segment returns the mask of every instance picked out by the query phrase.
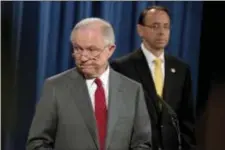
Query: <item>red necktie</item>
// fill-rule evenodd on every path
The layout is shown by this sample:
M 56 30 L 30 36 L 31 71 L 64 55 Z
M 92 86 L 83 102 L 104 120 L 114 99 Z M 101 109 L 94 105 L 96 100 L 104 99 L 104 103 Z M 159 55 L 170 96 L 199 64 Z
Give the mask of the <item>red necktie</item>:
M 97 88 L 95 92 L 95 114 L 97 126 L 98 131 L 98 135 L 100 144 L 100 150 L 104 150 L 106 134 L 107 126 L 107 111 L 105 97 L 104 88 L 102 87 L 102 83 L 100 79 L 96 78 L 95 81 L 96 85 L 97 83 Z

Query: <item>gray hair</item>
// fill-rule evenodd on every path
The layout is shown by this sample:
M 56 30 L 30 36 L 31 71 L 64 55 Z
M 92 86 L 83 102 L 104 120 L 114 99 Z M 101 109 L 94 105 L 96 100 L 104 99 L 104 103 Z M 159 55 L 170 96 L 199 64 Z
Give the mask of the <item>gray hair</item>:
M 106 44 L 115 44 L 115 38 L 114 31 L 111 24 L 108 22 L 102 19 L 98 18 L 88 18 L 84 19 L 77 23 L 74 27 L 72 31 L 70 36 L 70 40 L 72 41 L 74 32 L 80 28 L 85 27 L 87 27 L 93 24 L 94 23 L 99 22 L 103 25 L 101 27 L 102 31 L 102 34 L 104 38 Z

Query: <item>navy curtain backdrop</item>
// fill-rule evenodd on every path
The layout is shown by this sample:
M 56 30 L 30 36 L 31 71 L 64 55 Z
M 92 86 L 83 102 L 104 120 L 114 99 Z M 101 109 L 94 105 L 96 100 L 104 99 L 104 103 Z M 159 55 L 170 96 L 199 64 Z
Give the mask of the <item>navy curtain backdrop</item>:
M 162 1 L 122 2 L 112 2 L 108 1 L 102 2 L 50 2 L 46 1 L 34 2 L 13 2 L 1 2 L 3 24 L 2 28 L 4 36 L 2 36 L 5 41 L 2 46 L 6 53 L 10 54 L 10 58 L 2 58 L 9 63 L 4 68 L 11 67 L 7 71 L 11 73 L 5 75 L 5 84 L 10 83 L 12 91 L 5 91 L 5 98 L 8 98 L 5 107 L 3 119 L 3 137 L 2 149 L 7 150 L 24 150 L 28 132 L 33 115 L 36 103 L 38 100 L 43 83 L 46 78 L 61 72 L 67 69 L 74 67 L 74 65 L 71 55 L 70 33 L 74 25 L 81 19 L 88 17 L 100 17 L 110 22 L 113 26 L 115 30 L 117 48 L 112 58 L 117 58 L 135 50 L 140 46 L 140 40 L 136 31 L 136 26 L 138 17 L 141 11 L 148 6 L 155 5 L 162 5 L 168 7 L 171 13 L 172 19 L 172 29 L 170 43 L 165 51 L 182 59 L 190 65 L 193 81 L 194 94 L 196 95 L 197 91 L 198 67 L 200 44 L 200 37 L 202 13 L 202 2 L 166 2 Z

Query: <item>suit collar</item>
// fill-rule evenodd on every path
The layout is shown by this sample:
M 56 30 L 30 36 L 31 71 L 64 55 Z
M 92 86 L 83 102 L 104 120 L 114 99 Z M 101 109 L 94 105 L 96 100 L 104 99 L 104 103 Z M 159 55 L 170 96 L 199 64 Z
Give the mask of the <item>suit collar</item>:
M 165 55 L 165 79 L 164 84 L 163 95 L 164 95 L 163 97 L 165 101 L 169 102 L 170 98 L 169 99 L 170 95 L 168 94 L 172 93 L 170 91 L 174 85 L 175 83 L 172 81 L 176 81 L 175 70 L 176 72 L 176 64 L 174 64 L 174 63 L 170 57 L 171 56 Z
M 75 69 L 74 70 L 71 76 L 72 81 L 71 88 L 71 92 L 70 92 L 72 97 L 75 101 L 76 105 L 80 112 L 91 135 L 92 136 L 97 148 L 99 149 L 99 142 L 97 136 L 97 129 L 96 122 L 93 109 L 92 107 L 90 98 L 84 77 Z M 108 122 L 106 143 L 106 147 L 108 147 L 110 143 L 111 138 L 114 131 L 115 125 L 117 121 L 120 114 L 120 107 L 122 103 L 123 99 L 122 94 L 123 88 L 121 84 L 121 80 L 119 76 L 113 69 L 109 68 L 109 94 L 108 115 Z
M 106 150 L 109 145 L 114 131 L 115 125 L 117 121 L 120 114 L 120 106 L 122 105 L 123 97 L 122 95 L 123 87 L 121 79 L 117 73 L 111 69 L 110 68 L 109 83 L 110 83 L 109 90 L 109 98 L 108 115 L 108 120 L 107 133 L 106 148 Z
M 153 105 L 154 105 L 154 109 L 157 108 L 157 99 L 156 91 L 153 79 L 149 68 L 147 62 L 146 58 L 141 48 L 134 52 L 133 59 L 135 63 L 135 68 L 137 71 L 140 79 L 145 91 L 145 96 L 148 97 L 146 103 L 149 105 L 151 105 L 149 101 L 150 100 L 151 100 Z M 165 60 L 165 75 L 163 91 L 163 100 L 167 101 L 168 102 L 170 95 L 170 91 L 172 88 L 171 86 L 175 84 L 171 82 L 176 80 L 173 78 L 175 77 L 174 74 L 173 69 L 176 70 L 176 67 L 171 58 L 171 57 L 166 54 L 164 54 Z
M 158 109 L 156 101 L 157 99 L 156 90 L 154 84 L 154 83 L 150 70 L 148 66 L 147 61 L 141 49 L 140 49 L 136 51 L 134 55 L 134 61 L 136 72 L 137 72 L 141 82 L 143 86 L 144 92 L 146 99 L 146 104 L 150 107 L 149 109 L 149 113 L 153 113 L 151 117 L 156 120 L 158 115 L 154 113 L 156 113 L 158 112 L 157 107 Z
M 70 77 L 71 77 L 72 81 L 70 82 L 69 86 L 72 86 L 68 89 L 70 89 L 71 97 L 74 101 L 86 125 L 88 130 L 90 133 L 97 148 L 99 149 L 99 147 L 97 135 L 96 123 L 94 113 L 92 106 L 91 101 L 86 84 L 85 79 L 81 73 L 79 73 L 77 69 L 74 69 Z
M 163 62 L 165 61 L 164 52 L 158 57 L 157 57 L 149 50 L 145 47 L 143 43 L 141 45 L 141 49 L 146 59 L 148 64 L 151 64 L 155 61 L 154 60 L 158 58 Z
M 99 78 L 102 82 L 103 86 L 108 87 L 109 76 L 110 68 L 108 64 L 107 69 L 102 73 L 104 74 L 101 74 Z M 86 79 L 86 84 L 90 87 L 93 85 L 94 81 L 96 78 L 92 78 L 94 79 Z

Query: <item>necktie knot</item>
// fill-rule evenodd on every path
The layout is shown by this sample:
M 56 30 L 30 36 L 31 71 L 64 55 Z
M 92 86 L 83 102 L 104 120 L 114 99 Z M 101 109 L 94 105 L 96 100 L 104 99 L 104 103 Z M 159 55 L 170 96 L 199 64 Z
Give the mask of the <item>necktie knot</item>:
M 162 61 L 161 60 L 160 58 L 156 58 L 154 61 L 154 62 L 156 66 L 160 66 Z
M 99 88 L 100 87 L 102 86 L 102 81 L 98 78 L 95 79 L 95 82 Z

